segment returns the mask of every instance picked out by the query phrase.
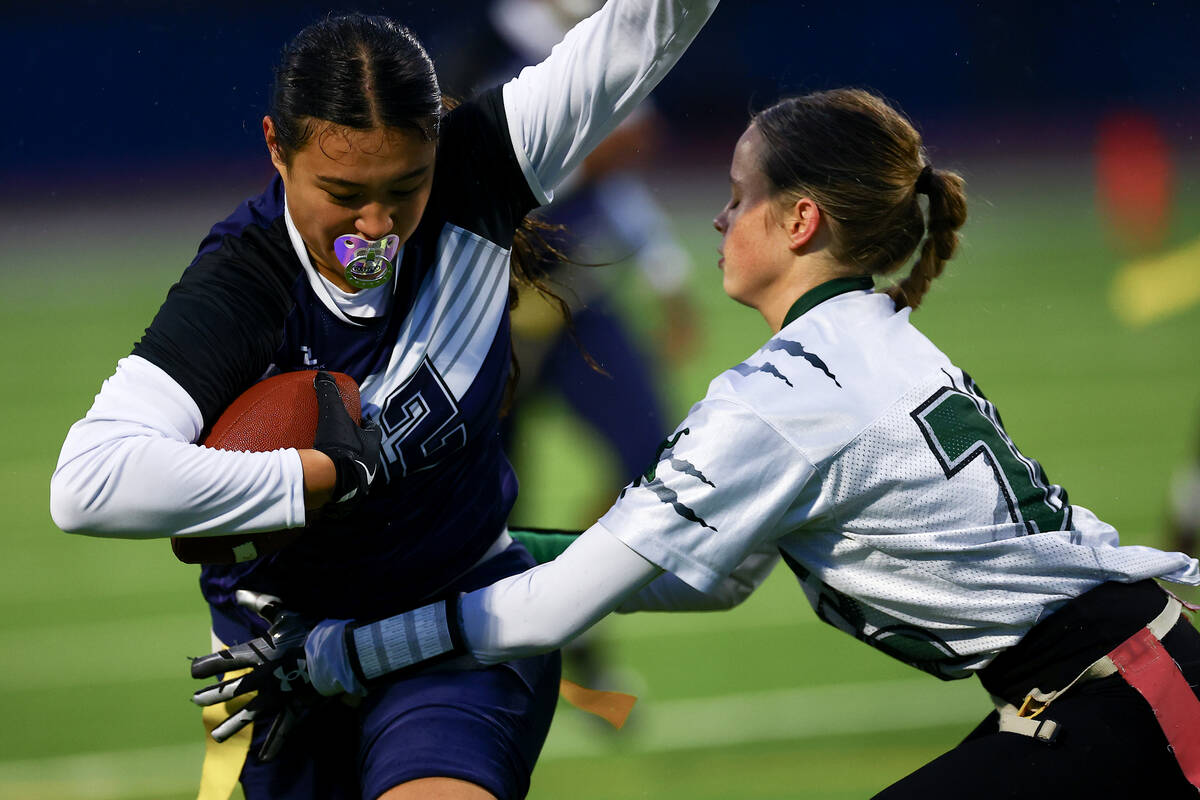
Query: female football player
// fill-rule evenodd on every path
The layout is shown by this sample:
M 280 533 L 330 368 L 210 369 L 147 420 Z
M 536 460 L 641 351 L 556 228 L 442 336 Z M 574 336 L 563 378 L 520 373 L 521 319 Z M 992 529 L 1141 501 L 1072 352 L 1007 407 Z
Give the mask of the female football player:
M 373 623 L 323 621 L 299 649 L 319 693 L 371 693 L 381 676 L 414 673 L 433 660 L 459 656 L 484 665 L 557 647 L 614 609 L 677 610 L 730 607 L 751 592 L 782 557 L 822 619 L 901 660 L 947 680 L 977 675 L 998 706 L 959 746 L 878 795 L 885 798 L 928 798 L 953 792 L 971 798 L 1092 796 L 1193 797 L 1200 782 L 1200 705 L 1188 684 L 1200 684 L 1200 633 L 1179 616 L 1180 606 L 1153 579 L 1200 584 L 1200 563 L 1182 554 L 1119 544 L 1116 531 L 1067 497 L 1007 436 L 996 409 L 974 382 L 910 324 L 909 317 L 955 251 L 967 208 L 960 176 L 932 166 L 911 124 L 878 98 L 860 90 L 836 90 L 785 100 L 757 114 L 736 144 L 730 171 L 731 198 L 716 219 L 724 290 L 761 313 L 773 335 L 754 355 L 720 376 L 662 446 L 656 463 L 631 483 L 613 507 L 555 560 L 488 587 Z M 910 272 L 885 292 L 874 290 L 874 277 L 897 271 L 920 248 Z M 243 691 L 237 680 L 198 693 L 203 704 Z
M 238 592 L 281 597 L 287 615 L 257 603 L 281 632 L 298 617 L 379 617 L 449 591 L 470 591 L 534 564 L 504 529 L 517 487 L 496 433 L 510 371 L 508 307 L 511 250 L 525 214 L 550 199 L 552 190 L 666 74 L 710 15 L 718 0 L 613 0 L 573 29 L 551 56 L 507 83 L 445 113 L 432 62 L 411 32 L 389 19 L 358 15 L 325 19 L 302 31 L 284 51 L 263 132 L 278 179 L 214 227 L 144 335 L 67 436 L 51 486 L 53 519 L 66 531 L 117 537 L 203 536 L 307 527 L 298 541 L 271 555 L 203 567 L 200 587 L 211 607 L 215 639 L 232 646 L 265 633 L 263 619 L 237 602 Z M 248 798 L 522 797 L 548 729 L 558 689 L 558 657 L 537 655 L 478 672 L 444 674 L 383 689 L 361 704 L 326 703 L 280 747 L 289 714 L 273 719 L 255 706 L 242 711 L 254 730 L 226 743 L 235 749 L 206 762 L 204 792 L 229 793 L 239 776 Z M 265 374 L 312 369 L 322 408 L 341 405 L 324 370 L 348 373 L 359 383 L 368 429 L 322 424 L 315 449 L 257 453 L 222 452 L 195 444 L 230 402 Z M 286 692 L 295 674 L 281 675 L 274 689 Z M 214 739 L 227 740 L 236 725 L 215 730 Z

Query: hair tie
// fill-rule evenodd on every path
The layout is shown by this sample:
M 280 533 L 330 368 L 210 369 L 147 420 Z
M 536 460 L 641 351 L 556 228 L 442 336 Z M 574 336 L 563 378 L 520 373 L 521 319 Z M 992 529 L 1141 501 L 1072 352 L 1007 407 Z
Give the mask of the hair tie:
M 915 192 L 928 195 L 932 186 L 933 169 L 930 164 L 926 164 L 921 171 L 915 183 Z

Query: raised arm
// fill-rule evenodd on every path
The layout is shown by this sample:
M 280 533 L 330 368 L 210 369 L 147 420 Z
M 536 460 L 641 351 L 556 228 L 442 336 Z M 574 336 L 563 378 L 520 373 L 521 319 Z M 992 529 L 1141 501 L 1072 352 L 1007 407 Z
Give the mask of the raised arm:
M 572 29 L 543 62 L 525 69 L 503 88 L 504 103 L 514 147 L 534 195 L 543 203 L 549 202 L 557 182 L 581 164 L 584 158 L 643 100 L 675 64 L 717 6 L 717 0 L 608 0 L 604 7 Z

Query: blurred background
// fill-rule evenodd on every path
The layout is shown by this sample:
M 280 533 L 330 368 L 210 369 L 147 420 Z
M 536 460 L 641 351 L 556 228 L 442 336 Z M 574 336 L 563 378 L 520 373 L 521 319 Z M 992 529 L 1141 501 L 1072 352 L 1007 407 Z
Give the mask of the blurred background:
M 973 376 L 1000 408 L 1012 438 L 1079 502 L 1119 527 L 1124 542 L 1193 550 L 1200 427 L 1200 52 L 1194 47 L 1200 12 L 1194 1 L 828 3 L 728 0 L 654 96 L 655 143 L 627 165 L 681 268 L 670 281 L 619 267 L 599 292 L 577 291 L 580 308 L 605 307 L 639 353 L 664 425 L 671 428 L 717 373 L 747 357 L 768 335 L 759 315 L 729 302 L 720 292 L 711 219 L 725 202 L 728 155 L 750 112 L 785 94 L 853 84 L 881 92 L 918 122 L 936 167 L 958 169 L 967 179 L 971 210 L 962 248 L 913 321 Z M 197 569 L 175 562 L 165 542 L 96 541 L 61 534 L 49 519 L 47 485 L 65 432 L 139 336 L 209 227 L 271 177 L 260 133 L 273 64 L 285 40 L 330 9 L 388 13 L 410 24 L 439 64 L 446 90 L 464 96 L 505 62 L 483 59 L 491 1 L 342 3 L 210 3 L 48 2 L 0 11 L 1 96 L 10 118 L 0 149 L 0 338 L 9 360 L 0 403 L 0 503 L 5 556 L 0 562 L 0 797 L 124 799 L 193 797 L 204 745 L 185 657 L 208 651 L 207 615 L 196 588 Z M 781 572 L 741 608 L 721 615 L 642 615 L 605 621 L 594 642 L 605 681 L 642 697 L 626 730 L 614 734 L 569 707 L 560 713 L 533 782 L 533 798 L 867 798 L 958 741 L 988 709 L 985 693 L 970 680 L 944 686 L 818 623 L 789 576 Z M 523 486 L 515 523 L 586 527 L 630 477 L 629 457 L 550 383 L 523 398 L 511 446 Z M 637 236 L 610 246 L 603 260 L 651 260 Z

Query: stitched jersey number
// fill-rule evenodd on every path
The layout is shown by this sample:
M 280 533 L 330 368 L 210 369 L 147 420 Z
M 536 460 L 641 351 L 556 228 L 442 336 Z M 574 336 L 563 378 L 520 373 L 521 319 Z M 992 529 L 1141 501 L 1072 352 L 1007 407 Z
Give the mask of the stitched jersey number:
M 1065 490 L 1049 483 L 1039 463 L 1022 455 L 1005 432 L 994 407 L 981 395 L 969 393 L 945 386 L 911 413 L 922 432 L 927 443 L 944 470 L 947 479 L 951 479 L 976 458 L 982 457 L 991 468 L 1006 500 L 1011 520 L 1025 524 L 1029 534 L 1066 529 L 1069 525 L 1070 509 Z
M 380 417 L 380 423 L 383 430 L 383 451 L 389 479 L 396 474 L 405 475 L 428 468 L 449 454 L 463 447 L 466 442 L 466 429 L 453 396 L 427 358 L 418 368 L 384 403 Z

